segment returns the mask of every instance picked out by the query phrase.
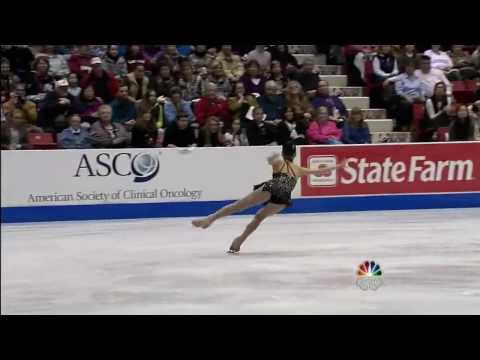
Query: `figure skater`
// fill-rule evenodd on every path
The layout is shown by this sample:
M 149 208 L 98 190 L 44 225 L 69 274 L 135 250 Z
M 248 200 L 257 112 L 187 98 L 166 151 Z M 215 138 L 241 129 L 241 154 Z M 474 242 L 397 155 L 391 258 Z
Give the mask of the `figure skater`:
M 296 153 L 296 148 L 294 143 L 290 142 L 283 146 L 282 155 L 276 153 L 267 158 L 268 163 L 273 167 L 273 179 L 258 185 L 254 186 L 254 191 L 244 198 L 221 209 L 205 218 L 192 221 L 193 226 L 205 229 L 209 227 L 218 219 L 234 214 L 263 203 L 267 203 L 264 207 L 258 211 L 254 218 L 247 226 L 242 234 L 234 240 L 228 253 L 235 254 L 239 252 L 242 245 L 246 240 L 258 227 L 265 219 L 279 213 L 291 205 L 291 194 L 297 183 L 298 178 L 305 176 L 312 175 L 321 176 L 335 169 L 342 168 L 346 165 L 344 160 L 339 166 L 330 166 L 322 165 L 317 169 L 303 168 L 293 163 Z

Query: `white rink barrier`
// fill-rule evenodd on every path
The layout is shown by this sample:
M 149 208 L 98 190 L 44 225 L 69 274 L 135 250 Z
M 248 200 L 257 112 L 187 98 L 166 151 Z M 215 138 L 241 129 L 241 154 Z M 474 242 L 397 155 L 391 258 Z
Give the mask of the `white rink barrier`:
M 237 147 L 231 148 L 75 150 L 1 151 L 1 202 L 3 222 L 16 222 L 161 217 L 187 217 L 204 215 L 248 194 L 254 185 L 271 178 L 271 169 L 265 160 L 271 153 L 280 151 L 280 147 Z M 315 146 L 300 147 L 296 162 L 305 166 L 317 166 L 322 163 L 334 164 L 347 157 L 348 167 L 322 177 L 302 178 L 293 193 L 294 203 L 286 212 L 307 212 L 480 206 L 480 142 L 472 143 Z M 244 213 L 252 213 L 255 208 Z

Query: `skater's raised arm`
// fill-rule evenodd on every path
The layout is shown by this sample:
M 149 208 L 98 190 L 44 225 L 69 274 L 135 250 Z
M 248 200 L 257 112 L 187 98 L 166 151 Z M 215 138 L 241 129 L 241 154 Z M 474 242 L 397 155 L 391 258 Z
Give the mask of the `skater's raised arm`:
M 347 161 L 344 159 L 339 165 L 333 166 L 321 165 L 316 169 L 306 168 L 298 166 L 297 167 L 297 172 L 299 175 L 299 177 L 307 176 L 311 175 L 320 176 L 325 174 L 333 170 L 339 169 L 345 167 Z

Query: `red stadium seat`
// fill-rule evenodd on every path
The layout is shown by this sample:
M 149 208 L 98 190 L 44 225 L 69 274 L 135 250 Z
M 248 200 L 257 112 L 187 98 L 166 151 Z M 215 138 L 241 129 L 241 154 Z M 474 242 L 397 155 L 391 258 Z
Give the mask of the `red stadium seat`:
M 448 141 L 448 137 L 449 129 L 448 127 L 442 127 L 437 130 L 437 141 L 442 142 L 446 142 Z
M 49 133 L 31 133 L 29 134 L 28 135 L 28 143 L 32 149 L 56 149 L 57 145 L 54 140 L 53 134 Z
M 414 104 L 413 105 L 413 117 L 412 115 L 413 123 L 411 124 L 411 128 L 415 134 L 414 139 L 415 141 L 421 135 L 420 131 L 420 123 L 424 117 L 425 115 L 425 105 L 421 103 L 416 103 Z

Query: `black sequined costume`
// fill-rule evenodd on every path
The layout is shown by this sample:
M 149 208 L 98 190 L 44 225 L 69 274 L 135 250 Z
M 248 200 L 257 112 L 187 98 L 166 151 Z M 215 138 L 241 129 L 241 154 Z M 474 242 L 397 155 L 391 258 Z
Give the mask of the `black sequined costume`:
M 297 178 L 293 170 L 287 161 L 285 162 L 279 172 L 273 174 L 273 178 L 268 181 L 255 186 L 254 185 L 254 190 L 260 189 L 271 194 L 270 203 L 291 206 L 291 194 L 295 187 L 297 183 Z M 287 166 L 287 173 L 281 173 L 285 166 Z

